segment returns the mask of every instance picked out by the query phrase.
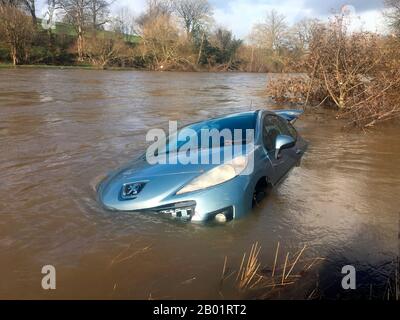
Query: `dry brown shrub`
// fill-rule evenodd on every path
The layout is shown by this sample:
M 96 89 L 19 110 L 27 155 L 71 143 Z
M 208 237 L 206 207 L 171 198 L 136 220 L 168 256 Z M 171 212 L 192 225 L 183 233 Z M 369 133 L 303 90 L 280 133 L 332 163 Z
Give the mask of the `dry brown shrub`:
M 103 69 L 115 62 L 126 58 L 129 56 L 129 50 L 124 41 L 122 37 L 117 37 L 106 34 L 98 34 L 86 39 L 85 53 L 90 62 L 94 65 Z
M 271 79 L 268 84 L 267 89 L 267 94 L 272 97 L 278 103 L 291 103 L 305 105 L 307 100 L 309 102 L 311 101 L 316 102 L 321 101 L 325 98 L 323 88 L 320 86 L 314 86 L 312 91 L 309 92 L 309 87 L 310 87 L 308 78 L 304 76 L 293 76 L 289 78 Z
M 9 50 L 12 61 L 14 65 L 24 62 L 28 59 L 29 51 L 33 36 L 34 28 L 31 17 L 26 15 L 25 13 L 15 6 L 0 2 L 0 40 L 5 42 Z
M 329 106 L 338 109 L 338 117 L 348 119 L 350 123 L 362 127 L 370 127 L 380 122 L 400 117 L 400 64 L 397 57 L 400 52 L 400 47 L 384 37 L 368 32 L 350 32 L 344 16 L 337 16 L 329 23 L 316 26 L 312 34 L 308 51 L 302 62 L 302 66 L 306 73 L 306 77 L 296 77 L 285 80 L 273 80 L 268 85 L 268 93 L 278 102 L 286 101 L 300 103 L 309 106 Z

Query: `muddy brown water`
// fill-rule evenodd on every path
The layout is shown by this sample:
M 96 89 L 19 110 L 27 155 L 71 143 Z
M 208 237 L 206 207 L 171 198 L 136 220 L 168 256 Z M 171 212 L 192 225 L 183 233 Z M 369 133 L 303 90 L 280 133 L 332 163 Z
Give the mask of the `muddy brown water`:
M 0 70 L 0 298 L 81 298 L 164 299 L 238 298 L 250 296 L 235 290 L 232 283 L 219 287 L 224 258 L 228 256 L 228 269 L 238 269 L 244 251 L 248 251 L 252 243 L 258 241 L 261 246 L 260 260 L 264 266 L 272 266 L 276 244 L 280 242 L 282 256 L 287 250 L 292 253 L 308 245 L 306 256 L 327 258 L 294 286 L 279 293 L 278 298 L 305 298 L 315 286 L 317 277 L 325 298 L 348 297 L 340 285 L 342 265 L 355 265 L 357 272 L 358 296 L 371 295 L 377 299 L 384 291 L 386 281 L 392 270 L 392 262 L 398 253 L 398 234 L 400 206 L 400 160 L 399 126 L 388 126 L 369 134 L 343 129 L 343 124 L 327 112 L 305 115 L 296 126 L 311 145 L 300 168 L 296 168 L 284 183 L 270 194 L 262 204 L 245 218 L 222 227 L 215 227 L 180 223 L 149 215 L 106 212 L 97 204 L 94 188 L 103 175 L 138 156 L 146 147 L 145 134 L 150 128 L 166 128 L 169 120 L 177 120 L 181 124 L 238 111 L 270 107 L 264 92 L 267 75 L 259 74 L 157 73 L 68 70 Z M 41 289 L 41 268 L 45 265 L 55 265 L 57 272 L 57 290 L 49 292 Z

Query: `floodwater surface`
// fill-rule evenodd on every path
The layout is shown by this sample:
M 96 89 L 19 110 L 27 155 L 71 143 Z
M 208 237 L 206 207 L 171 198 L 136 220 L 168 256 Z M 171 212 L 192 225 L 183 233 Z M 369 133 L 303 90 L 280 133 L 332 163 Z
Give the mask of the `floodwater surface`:
M 105 174 L 140 155 L 147 145 L 145 137 L 148 130 L 154 128 L 168 128 L 168 120 L 178 120 L 180 125 L 229 113 L 260 108 L 272 108 L 264 92 L 267 79 L 266 74 L 159 73 L 68 70 L 0 70 L 0 298 L 44 299 L 48 298 L 155 299 L 252 298 L 252 293 L 235 290 L 235 275 L 221 284 L 221 274 L 226 256 L 228 272 L 238 270 L 244 252 L 256 241 L 261 245 L 260 260 L 262 266 L 272 266 L 276 247 L 280 243 L 280 262 L 288 251 L 292 260 L 295 252 L 307 246 L 304 258 L 324 258 L 293 286 L 279 291 L 275 298 L 308 298 L 315 288 L 325 298 L 350 297 L 340 286 L 342 266 L 353 265 L 357 271 L 357 297 L 382 298 L 398 252 L 398 237 L 400 202 L 400 158 L 399 127 L 390 126 L 368 133 L 347 129 L 328 112 L 307 114 L 295 125 L 311 145 L 301 165 L 251 213 L 244 219 L 218 227 L 182 223 L 150 215 L 107 212 L 97 203 L 95 187 Z M 41 286 L 43 265 L 52 265 L 56 268 L 57 290 L 45 292 Z

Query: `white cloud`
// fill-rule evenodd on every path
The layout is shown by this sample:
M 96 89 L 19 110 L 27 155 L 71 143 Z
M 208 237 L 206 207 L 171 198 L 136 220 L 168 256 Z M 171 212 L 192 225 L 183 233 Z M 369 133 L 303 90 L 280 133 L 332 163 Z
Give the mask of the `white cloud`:
M 113 10 L 115 10 L 115 11 L 120 9 L 126 7 L 130 8 L 134 13 L 139 14 L 143 12 L 145 10 L 146 6 L 146 0 L 117 0 L 113 5 Z
M 236 0 L 229 2 L 229 9 L 215 9 L 215 19 L 217 23 L 232 30 L 235 35 L 242 38 L 246 37 L 250 32 L 254 24 L 262 22 L 265 17 L 267 12 L 273 9 L 287 17 L 287 23 L 291 24 L 303 18 L 311 16 L 311 10 L 302 8 L 302 1 L 287 0 L 272 4 L 258 2 L 252 3 L 245 0 Z
M 374 32 L 383 33 L 386 31 L 385 28 L 385 23 L 384 18 L 381 11 L 377 10 L 369 10 L 371 11 L 367 11 L 357 15 L 358 19 L 355 19 L 353 25 L 354 29 L 358 30 L 362 30 Z
M 227 9 L 215 9 L 215 19 L 218 24 L 226 27 L 232 30 L 237 37 L 244 38 L 250 33 L 252 26 L 256 23 L 262 22 L 265 17 L 267 11 L 274 9 L 287 17 L 286 20 L 289 25 L 294 23 L 304 18 L 318 18 L 324 21 L 329 20 L 329 15 L 322 15 L 316 16 L 315 11 L 311 8 L 307 8 L 304 4 L 304 0 L 297 1 L 289 0 L 283 0 L 279 2 L 270 3 L 254 2 L 243 0 L 234 0 L 229 2 Z M 356 10 L 351 27 L 354 30 L 363 30 L 375 32 L 384 32 L 384 21 L 380 10 L 371 10 L 358 13 Z

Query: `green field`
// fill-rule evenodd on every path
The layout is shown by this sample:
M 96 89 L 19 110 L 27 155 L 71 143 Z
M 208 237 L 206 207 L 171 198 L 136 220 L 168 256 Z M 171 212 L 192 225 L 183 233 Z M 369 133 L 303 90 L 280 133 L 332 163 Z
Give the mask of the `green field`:
M 73 26 L 67 23 L 60 22 L 56 22 L 56 26 L 54 30 L 54 33 L 60 35 L 65 35 L 73 37 L 74 37 L 78 36 Z M 141 38 L 139 36 L 133 35 L 124 35 L 124 37 L 127 41 L 128 43 L 135 44 L 139 43 Z M 116 33 L 112 31 L 100 30 L 102 31 L 96 31 L 98 35 L 111 36 L 115 34 Z M 40 29 L 44 30 L 42 26 L 42 19 L 38 19 L 38 24 Z

